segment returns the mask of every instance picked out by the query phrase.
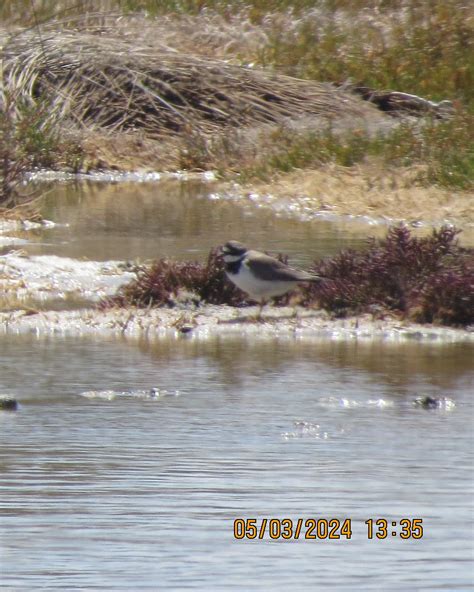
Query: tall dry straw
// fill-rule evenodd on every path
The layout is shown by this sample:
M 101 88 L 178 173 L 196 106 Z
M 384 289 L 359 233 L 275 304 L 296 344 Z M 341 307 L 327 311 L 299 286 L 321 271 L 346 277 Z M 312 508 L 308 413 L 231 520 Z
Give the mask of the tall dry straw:
M 41 99 L 50 101 L 50 116 L 62 119 L 68 118 L 78 124 L 116 130 L 142 129 L 150 137 L 190 130 L 207 132 L 228 127 L 246 126 L 311 116 L 335 117 L 339 116 L 362 117 L 375 112 L 375 108 L 329 84 L 303 80 L 184 53 L 166 46 L 160 41 L 158 25 L 150 20 L 146 26 L 150 33 L 139 38 L 106 20 L 100 25 L 66 27 L 56 24 L 19 32 L 4 43 L 2 54 L 4 71 L 3 84 L 33 103 Z

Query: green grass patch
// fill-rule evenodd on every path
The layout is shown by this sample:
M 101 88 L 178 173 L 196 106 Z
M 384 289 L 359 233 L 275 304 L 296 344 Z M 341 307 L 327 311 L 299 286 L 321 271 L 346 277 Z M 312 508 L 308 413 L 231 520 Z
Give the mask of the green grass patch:
M 296 135 L 292 130 L 280 129 L 271 135 L 268 145 L 272 146 L 253 163 L 241 169 L 240 178 L 242 182 L 247 182 L 255 179 L 269 181 L 275 173 L 286 173 L 296 169 L 316 168 L 330 162 L 346 167 L 376 159 L 381 165 L 393 167 L 407 167 L 413 165 L 423 165 L 415 182 L 425 185 L 435 184 L 444 187 L 465 190 L 474 189 L 474 116 L 464 112 L 459 112 L 450 120 L 442 121 L 431 119 L 420 122 L 402 123 L 386 134 L 371 135 L 363 130 L 350 131 L 344 134 L 334 133 L 330 128 L 323 132 L 312 132 Z
M 18 96 L 4 90 L 0 97 L 4 108 L 0 110 L 0 207 L 10 209 L 32 201 L 38 196 L 36 192 L 25 189 L 24 180 L 26 173 L 37 168 L 65 168 L 78 172 L 83 158 L 81 143 L 75 138 L 67 138 L 54 117 L 52 117 L 47 104 L 32 105 L 24 101 Z

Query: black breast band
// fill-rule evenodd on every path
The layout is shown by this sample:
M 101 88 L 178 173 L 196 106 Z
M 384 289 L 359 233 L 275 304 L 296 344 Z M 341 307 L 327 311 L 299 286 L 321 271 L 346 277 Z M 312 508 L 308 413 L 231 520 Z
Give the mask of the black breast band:
M 226 262 L 225 264 L 225 268 L 226 272 L 231 274 L 234 275 L 238 273 L 241 265 L 242 263 L 243 258 L 236 261 L 230 262 Z

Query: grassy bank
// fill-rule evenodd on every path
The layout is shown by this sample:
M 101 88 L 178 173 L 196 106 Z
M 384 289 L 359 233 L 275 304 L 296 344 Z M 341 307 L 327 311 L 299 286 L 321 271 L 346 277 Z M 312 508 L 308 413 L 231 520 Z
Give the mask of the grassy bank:
M 375 162 L 382 168 L 397 168 L 404 169 L 414 166 L 418 166 L 418 172 L 411 182 L 425 186 L 434 184 L 443 187 L 467 190 L 474 188 L 474 123 L 464 111 L 458 111 L 447 122 L 428 119 L 421 124 L 405 122 L 388 132 L 371 133 L 361 129 L 351 130 L 344 134 L 336 134 L 329 128 L 322 132 L 308 132 L 296 134 L 287 129 L 276 130 L 271 136 L 270 149 L 260 156 L 256 154 L 253 161 L 240 170 L 242 180 L 270 180 L 275 173 L 285 173 L 298 169 L 317 168 L 330 163 L 350 168 L 357 164 Z
M 354 2 L 348 0 L 292 1 L 253 0 L 248 2 L 119 0 L 87 1 L 15 0 L 0 6 L 0 16 L 6 28 L 2 35 L 2 101 L 14 97 L 15 109 L 4 109 L 0 129 L 3 163 L 21 163 L 19 168 L 44 167 L 73 170 L 101 168 L 214 169 L 241 182 L 267 181 L 296 169 L 318 169 L 334 163 L 347 169 L 366 164 L 387 169 L 416 169 L 417 175 L 406 175 L 414 184 L 463 191 L 474 190 L 474 8 L 462 0 L 405 0 Z M 383 110 L 392 108 L 384 98 L 370 89 L 416 94 L 435 103 L 449 98 L 453 107 L 445 111 L 429 107 L 413 110 L 406 102 L 387 114 L 358 99 L 363 95 Z M 3 203 L 11 202 L 11 171 L 3 169 Z M 321 80 L 335 87 L 320 86 Z

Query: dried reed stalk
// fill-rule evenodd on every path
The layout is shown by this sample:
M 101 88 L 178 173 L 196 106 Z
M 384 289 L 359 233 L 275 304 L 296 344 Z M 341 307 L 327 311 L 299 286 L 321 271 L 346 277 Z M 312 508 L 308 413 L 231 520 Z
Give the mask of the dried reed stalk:
M 228 127 L 249 126 L 311 116 L 335 117 L 340 116 L 365 116 L 372 107 L 356 97 L 325 83 L 307 81 L 180 52 L 163 43 L 158 34 L 139 37 L 124 33 L 124 26 L 116 27 L 107 20 L 100 26 L 75 24 L 73 28 L 55 25 L 21 31 L 5 41 L 1 53 L 3 65 L 2 85 L 30 102 L 47 101 L 50 116 L 61 120 L 68 118 L 81 125 L 116 130 L 140 129 L 149 137 L 159 137 L 165 134 L 194 131 L 207 133 Z

